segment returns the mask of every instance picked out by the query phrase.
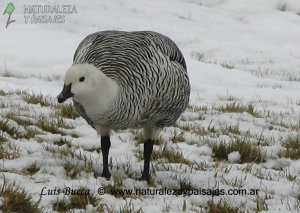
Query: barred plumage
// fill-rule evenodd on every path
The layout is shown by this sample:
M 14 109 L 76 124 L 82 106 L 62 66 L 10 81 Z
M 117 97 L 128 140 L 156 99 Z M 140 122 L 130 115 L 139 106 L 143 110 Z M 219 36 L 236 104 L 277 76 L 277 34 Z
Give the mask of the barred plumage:
M 106 75 L 119 83 L 120 87 L 120 94 L 112 107 L 107 112 L 100 114 L 95 118 L 89 118 L 90 121 L 95 122 L 98 120 L 113 129 L 136 128 L 140 128 L 150 126 L 156 126 L 161 127 L 170 125 L 174 123 L 187 106 L 189 99 L 190 89 L 185 60 L 175 43 L 165 36 L 155 32 L 143 31 L 145 32 L 133 32 L 106 31 L 94 33 L 88 36 L 81 42 L 74 55 L 74 64 L 82 64 L 86 63 L 94 65 Z M 74 103 L 80 114 L 84 114 L 78 105 L 80 103 Z
M 141 179 L 150 181 L 149 169 L 150 165 L 150 159 L 153 148 L 154 139 L 157 139 L 157 134 L 161 127 L 172 125 L 186 108 L 189 102 L 190 86 L 184 58 L 179 49 L 173 41 L 167 37 L 158 33 L 149 31 L 126 32 L 120 31 L 104 31 L 89 35 L 79 45 L 74 55 L 72 67 L 67 71 L 64 88 L 58 98 L 60 103 L 72 96 L 75 107 L 81 116 L 100 134 L 103 159 L 103 177 L 110 177 L 108 166 L 108 156 L 110 145 L 110 130 L 115 130 L 129 128 L 144 128 L 145 132 L 144 153 L 144 169 Z

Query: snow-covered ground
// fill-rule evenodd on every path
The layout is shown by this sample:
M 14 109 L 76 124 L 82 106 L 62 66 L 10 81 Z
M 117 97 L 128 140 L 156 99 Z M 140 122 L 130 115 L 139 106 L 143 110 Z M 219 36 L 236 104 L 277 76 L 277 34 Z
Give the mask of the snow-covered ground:
M 0 151 L 18 149 L 19 154 L 11 159 L 2 157 L 0 167 L 1 171 L 0 181 L 14 181 L 37 201 L 43 187 L 51 188 L 68 186 L 75 188 L 85 186 L 96 193 L 99 187 L 121 181 L 120 188 L 184 188 L 183 183 L 188 184 L 190 188 L 251 189 L 259 189 L 259 195 L 223 195 L 219 196 L 195 195 L 188 196 L 162 195 L 151 195 L 123 198 L 109 194 L 101 195 L 99 204 L 106 204 L 106 208 L 117 211 L 129 206 L 137 212 L 141 207 L 143 212 L 178 212 L 185 211 L 207 212 L 207 202 L 212 199 L 216 204 L 220 199 L 225 201 L 231 206 L 241 206 L 242 212 L 300 212 L 300 206 L 300 99 L 300 1 L 292 0 L 133 0 L 70 1 L 63 0 L 25 1 L 15 0 L 12 19 L 16 20 L 5 29 L 8 14 L 0 16 L 0 88 L 6 92 L 21 91 L 40 94 L 53 99 L 62 88 L 65 71 L 70 67 L 75 50 L 80 41 L 90 33 L 103 30 L 123 30 L 127 31 L 146 30 L 157 31 L 170 37 L 178 44 L 185 57 L 192 86 L 191 105 L 174 127 L 165 128 L 161 134 L 161 139 L 164 143 L 153 147 L 160 154 L 164 146 L 176 153 L 180 151 L 184 160 L 169 161 L 158 157 L 152 163 L 152 177 L 154 181 L 150 186 L 134 179 L 140 175 L 143 163 L 139 157 L 143 145 L 137 143 L 139 132 L 132 130 L 116 132 L 112 137 L 112 146 L 110 150 L 112 178 L 108 181 L 100 177 L 95 178 L 94 173 L 100 172 L 102 167 L 102 155 L 90 150 L 100 147 L 99 139 L 95 131 L 81 118 L 64 120 L 74 126 L 74 130 L 69 130 L 65 135 L 42 132 L 28 139 L 12 136 L 1 129 L 1 134 L 7 141 L 1 143 L 3 147 Z M 16 125 L 19 131 L 27 131 L 7 116 L 9 112 L 25 115 L 37 121 L 40 117 L 55 118 L 56 106 L 42 106 L 38 104 L 28 104 L 21 94 L 9 94 L 1 95 L 0 116 L 2 120 L 9 119 L 10 125 Z M 77 13 L 64 14 L 65 22 L 53 24 L 25 23 L 24 15 L 34 15 L 25 13 L 24 9 L 30 5 L 75 5 Z M 247 162 L 240 153 L 233 149 L 227 159 L 217 159 L 212 144 L 229 143 L 238 140 L 247 141 L 260 150 L 265 159 L 259 163 L 256 159 Z M 53 204 L 58 198 L 62 200 L 62 195 L 43 195 L 40 204 L 48 212 L 53 211 Z M 64 167 L 66 160 L 85 169 L 73 177 Z M 286 143 L 293 143 L 291 150 L 297 152 L 292 158 L 286 151 Z M 9 1 L 0 1 L 0 10 L 5 10 Z M 69 146 L 56 143 L 62 137 L 68 141 Z M 38 166 L 38 171 L 31 173 L 25 172 L 34 165 Z M 76 131 L 78 138 L 69 136 Z M 86 208 L 93 213 L 93 207 Z M 65 150 L 63 155 L 59 150 Z M 254 111 L 250 109 L 254 105 Z

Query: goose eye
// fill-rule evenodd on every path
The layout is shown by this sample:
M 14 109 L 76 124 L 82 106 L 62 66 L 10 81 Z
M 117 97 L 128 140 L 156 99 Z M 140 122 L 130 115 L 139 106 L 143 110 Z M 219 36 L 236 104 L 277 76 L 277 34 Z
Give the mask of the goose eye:
M 80 77 L 79 81 L 82 82 L 86 79 L 84 77 Z

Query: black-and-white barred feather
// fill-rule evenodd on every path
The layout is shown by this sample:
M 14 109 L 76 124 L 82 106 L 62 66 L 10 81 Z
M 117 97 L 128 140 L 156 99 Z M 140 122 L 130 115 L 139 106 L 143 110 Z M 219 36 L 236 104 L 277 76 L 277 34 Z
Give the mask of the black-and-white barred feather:
M 126 32 L 120 31 L 102 31 L 87 36 L 79 45 L 74 55 L 73 64 L 92 64 L 100 70 L 107 76 L 117 82 L 119 86 L 119 93 L 113 105 L 104 113 L 100 113 L 90 119 L 85 112 L 83 106 L 79 103 L 74 101 L 75 106 L 81 116 L 85 118 L 91 126 L 99 121 L 104 122 L 107 127 L 112 129 L 139 128 L 151 126 L 163 127 L 173 124 L 187 107 L 189 101 L 190 91 L 190 87 L 185 60 L 179 49 L 173 41 L 167 37 L 158 33 L 149 31 Z

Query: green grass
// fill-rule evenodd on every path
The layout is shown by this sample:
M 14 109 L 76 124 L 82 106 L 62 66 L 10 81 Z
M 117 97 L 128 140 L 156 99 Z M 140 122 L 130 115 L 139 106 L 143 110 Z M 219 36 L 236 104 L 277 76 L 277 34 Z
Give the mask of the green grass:
M 242 133 L 239 130 L 239 124 L 232 125 L 228 124 L 230 125 L 226 125 L 220 128 L 220 132 L 225 135 L 229 135 L 230 133 L 233 134 L 239 135 Z
M 73 105 L 74 104 L 59 104 L 61 105 L 56 105 L 56 107 L 58 110 L 58 111 L 57 115 L 63 117 L 73 119 L 75 119 L 80 116 L 79 115 Z
M 256 212 L 267 211 L 268 211 L 268 206 L 266 202 L 267 198 L 265 197 L 262 198 L 258 196 L 256 199 Z
M 51 98 L 52 97 L 45 96 L 41 94 L 33 94 L 25 92 L 20 92 L 20 96 L 21 95 L 23 100 L 30 104 L 40 104 L 41 106 L 48 107 L 54 107 L 57 109 L 57 113 L 55 113 L 59 116 L 72 119 L 75 119 L 80 116 L 79 115 L 73 105 L 74 104 L 58 104 L 55 99 Z
M 179 188 L 178 193 L 180 193 L 180 191 L 183 192 L 181 191 L 188 190 L 192 190 L 196 188 L 192 186 L 192 183 L 190 179 L 186 177 L 180 177 L 176 176 L 173 178 L 179 180 Z M 179 195 L 181 194 L 179 194 L 177 194 Z
M 1 100 L 0 101 L 0 109 L 3 108 L 7 108 L 7 104 L 5 103 Z
M 224 97 L 220 97 L 220 100 L 225 101 L 237 101 L 237 98 L 233 96 L 229 95 L 228 95 Z
M 69 129 L 73 129 L 73 126 L 67 123 L 61 118 L 56 119 L 54 118 L 49 118 L 41 117 L 43 118 L 39 118 L 38 123 L 37 121 L 36 126 L 43 130 L 47 132 L 49 132 L 53 134 L 60 134 L 65 135 L 59 128 Z
M 1 144 L 6 141 L 6 139 L 1 133 L 0 135 L 0 144 Z
M 86 205 L 90 204 L 94 206 L 96 206 L 100 200 L 100 199 L 95 196 L 95 195 L 90 192 L 88 195 L 72 195 L 70 198 L 70 204 L 71 208 L 84 209 L 85 209 Z M 87 188 L 82 188 L 84 187 L 80 188 L 78 189 L 80 190 L 87 191 Z
M 89 149 L 85 148 L 83 149 L 90 152 L 94 152 L 94 151 L 98 153 L 98 155 L 101 151 L 101 147 L 96 148 L 98 147 L 94 147 L 90 148 L 87 148 Z
M 21 137 L 23 137 L 27 139 L 33 138 L 38 134 L 40 134 L 40 132 L 32 130 L 33 129 L 27 129 L 26 127 L 26 132 L 27 130 L 26 134 Z
M 30 175 L 32 175 L 39 171 L 40 169 L 37 165 L 36 163 L 33 163 L 31 166 L 26 169 L 26 173 Z
M 144 144 L 145 140 L 144 142 L 144 137 L 143 132 L 139 132 L 139 131 L 134 129 L 130 129 L 130 132 L 135 135 L 134 136 L 135 145 L 137 146 L 141 144 Z M 160 145 L 164 143 L 163 139 L 160 137 L 155 141 L 154 142 L 155 145 Z
M 52 105 L 51 101 L 48 100 L 48 98 L 41 94 L 34 94 L 24 93 L 23 91 L 22 95 L 22 99 L 28 103 L 31 104 L 40 104 L 42 106 L 50 106 Z
M 183 157 L 183 154 L 179 151 L 168 148 L 167 145 L 163 145 L 159 150 L 155 151 L 153 151 L 152 156 L 152 160 L 155 161 L 156 161 L 160 159 L 164 159 L 168 161 L 170 163 L 174 163 L 189 164 L 187 165 L 191 164 L 191 162 L 187 160 Z
M 74 127 L 73 125 L 66 122 L 65 121 L 63 118 L 41 118 L 43 119 L 39 119 L 38 123 L 35 125 L 45 131 L 49 132 L 53 134 L 60 134 L 63 136 L 69 135 L 75 138 L 77 138 L 79 137 L 76 132 L 68 133 L 66 133 L 62 130 L 59 129 L 74 129 Z
M 16 77 L 17 79 L 18 76 L 12 73 L 7 71 L 6 69 L 5 72 L 1 72 L 0 75 L 0 76 L 5 77 Z
M 35 125 L 29 120 L 31 119 L 23 119 L 15 115 L 11 112 L 10 112 L 5 115 L 5 117 L 8 119 L 4 119 L 0 120 L 0 129 L 5 132 L 9 134 L 13 139 L 21 139 L 23 138 L 28 139 L 36 137 L 34 136 L 41 133 L 39 132 L 26 127 L 28 127 L 30 125 Z M 9 120 L 15 121 L 18 125 L 18 126 L 13 126 L 9 124 Z M 22 126 L 25 128 L 25 131 L 21 132 L 19 126 Z
M 71 178 L 71 179 L 75 179 L 80 175 L 83 170 L 84 172 L 84 168 L 81 168 L 83 167 L 77 165 L 77 164 L 69 162 L 65 162 L 64 167 L 65 170 L 67 174 L 67 176 Z
M 209 209 L 207 213 L 239 213 L 243 212 L 243 208 L 242 210 L 241 207 L 234 207 L 226 202 L 224 201 L 220 201 L 216 203 L 209 201 L 208 203 L 208 207 Z
M 61 138 L 58 140 L 53 142 L 53 144 L 60 146 L 67 145 L 69 147 L 71 147 L 70 142 L 70 141 L 65 138 Z
M 194 51 L 193 53 L 192 51 L 192 58 L 193 58 L 198 61 L 203 61 L 205 56 L 206 55 L 202 52 L 198 52 Z
M 20 117 L 20 113 L 18 112 L 11 112 L 13 111 L 9 112 L 4 116 L 8 119 L 13 120 L 19 124 L 17 125 L 21 125 L 25 127 L 26 127 L 30 125 L 34 125 L 34 122 L 28 118 L 24 119 L 26 118 L 22 118 L 27 116 Z
M 101 199 L 95 196 L 91 191 L 84 187 L 80 187 L 80 188 L 76 190 L 81 193 L 74 195 L 70 195 L 69 197 L 69 201 L 65 200 L 67 199 L 57 200 L 53 205 L 53 210 L 60 212 L 64 212 L 68 211 L 72 209 L 85 209 L 87 204 L 88 205 L 97 206 L 100 200 Z
M 214 154 L 214 158 L 217 160 L 228 160 L 228 156 L 231 152 L 238 151 L 241 156 L 241 162 L 239 163 L 248 163 L 252 162 L 261 163 L 265 161 L 265 159 L 264 155 L 260 152 L 259 148 L 246 139 L 239 139 L 237 138 L 232 141 L 228 143 L 228 144 L 222 141 L 217 143 L 214 143 L 210 145 L 212 148 Z
M 300 159 L 300 136 L 299 134 L 296 136 L 288 136 L 288 138 L 282 142 L 282 146 L 287 149 L 279 154 L 282 157 L 290 158 L 294 160 Z
M 168 148 L 167 145 L 162 145 L 159 150 L 153 150 L 151 157 L 151 161 L 157 161 L 159 160 L 166 161 L 169 163 L 177 163 L 191 165 L 191 162 L 187 160 L 183 157 L 183 154 L 179 151 Z M 144 150 L 140 149 L 136 151 L 136 155 L 135 155 L 138 159 L 142 160 L 144 159 L 143 155 L 143 151 Z
M 222 64 L 221 62 L 221 66 L 227 69 L 233 69 L 234 67 L 234 65 L 230 63 L 223 62 Z
M 15 159 L 20 157 L 20 150 L 18 146 L 8 142 L 7 138 L 4 137 L 1 132 L 0 137 L 0 159 Z M 2 129 L 0 130 L 4 131 L 6 130 Z M 1 125 L 1 121 L 0 123 Z
M 119 209 L 120 210 L 116 212 L 121 213 L 143 213 L 145 212 L 141 209 L 143 208 L 138 209 L 137 210 L 132 202 L 132 200 L 126 200 L 126 201 L 125 205 L 120 207 Z
M 42 210 L 39 206 L 40 200 L 36 202 L 33 201 L 31 196 L 27 194 L 25 194 L 27 193 L 15 184 L 17 183 L 7 183 L 4 177 L 4 182 L 0 190 L 0 197 L 4 198 L 2 206 L 0 206 L 0 210 L 4 212 L 8 212 L 29 213 L 38 213 L 42 212 Z
M 63 166 L 66 171 L 68 177 L 72 178 L 70 179 L 75 179 L 79 177 L 80 177 L 81 172 L 83 172 L 90 173 L 95 172 L 92 165 L 92 162 L 86 158 L 84 160 L 83 158 L 85 157 L 76 155 L 76 156 L 73 155 L 72 159 L 77 158 L 82 158 L 78 160 L 80 161 L 78 163 L 77 160 L 66 160 L 63 162 Z
M 19 131 L 18 127 L 13 126 L 9 124 L 9 120 L 7 119 L 1 119 L 0 122 L 0 129 L 8 134 L 13 138 L 15 139 L 20 138 L 24 135 L 20 132 Z
M 2 90 L 0 90 L 0 96 L 5 96 L 9 94 L 5 91 L 3 90 Z
M 60 200 L 58 198 L 56 201 L 53 205 L 53 210 L 59 212 L 68 212 L 66 211 L 70 210 L 70 205 L 68 201 L 64 198 Z
M 226 113 L 226 112 L 233 113 L 241 113 L 246 112 L 250 114 L 255 117 L 260 117 L 259 113 L 255 110 L 255 108 L 254 104 L 250 102 L 251 103 L 246 104 L 242 104 L 238 102 L 231 102 L 233 103 L 229 103 L 224 106 L 225 105 L 219 106 L 214 106 L 213 109 Z
M 19 139 L 24 138 L 28 139 L 36 137 L 34 136 L 40 133 L 40 132 L 27 128 L 29 126 L 34 124 L 31 119 L 27 118 L 20 117 L 19 113 L 17 112 L 10 112 L 5 115 L 5 116 L 7 119 L 15 121 L 19 126 L 23 126 L 24 127 L 26 131 L 22 133 L 20 133 L 18 132 L 18 128 L 15 128 L 7 127 L 5 131 L 9 134 L 15 139 Z M 25 115 L 24 117 L 26 117 Z M 8 129 L 8 133 L 7 131 Z M 6 124 L 7 126 L 7 123 Z
M 136 130 L 132 130 L 132 132 L 134 135 L 135 145 L 138 146 L 139 144 L 143 144 L 144 142 L 144 137 L 142 132 L 139 132 L 139 134 Z
M 115 177 L 113 182 L 109 182 L 103 186 L 106 194 L 112 194 L 112 192 L 119 190 L 120 190 L 123 184 L 122 185 L 122 180 L 117 178 L 116 179 Z M 117 198 L 122 198 L 120 197 L 125 198 L 126 196 L 126 194 L 122 194 L 124 195 L 117 193 L 116 193 L 113 195 Z
M 193 133 L 192 143 L 196 148 L 204 144 L 208 144 L 212 148 L 214 155 L 215 163 L 212 167 L 210 164 L 200 164 L 197 169 L 197 164 L 185 159 L 182 150 L 172 149 L 173 146 L 162 145 L 164 141 L 160 139 L 154 143 L 160 145 L 158 150 L 153 151 L 151 163 L 153 163 L 152 169 L 156 167 L 163 170 L 170 170 L 174 167 L 168 163 L 178 163 L 184 173 L 191 173 L 197 170 L 208 170 L 213 171 L 220 168 L 221 163 L 218 161 L 228 160 L 228 154 L 237 150 L 241 154 L 241 159 L 240 163 L 246 163 L 260 166 L 260 163 L 265 162 L 265 156 L 260 150 L 260 146 L 265 146 L 273 144 L 272 140 L 269 144 L 265 142 L 271 138 L 262 133 L 259 139 L 251 130 L 246 134 L 240 130 L 239 122 L 252 122 L 252 116 L 247 115 L 245 119 L 236 114 L 226 114 L 238 123 L 228 123 L 224 125 L 223 113 L 248 113 L 256 117 L 262 118 L 258 112 L 256 106 L 252 103 L 243 104 L 229 96 L 225 103 L 220 106 L 215 105 L 207 107 L 197 107 L 191 106 L 188 110 L 187 116 L 183 116 L 181 121 L 174 125 L 175 131 L 166 139 L 170 144 L 180 142 L 190 143 L 184 139 L 190 136 L 188 132 Z M 47 133 L 66 135 L 73 131 L 72 121 L 69 119 L 76 119 L 78 115 L 72 104 L 59 105 L 54 103 L 45 103 L 40 104 L 55 112 L 47 117 L 39 117 L 39 115 L 33 115 L 32 119 L 22 113 L 9 111 L 0 122 L 0 129 L 10 135 L 0 136 L 0 158 L 9 159 L 18 158 L 20 155 L 16 144 L 10 142 L 10 138 L 18 139 L 21 138 L 34 138 L 36 134 L 49 134 Z M 53 157 L 60 159 L 69 179 L 81 179 L 83 174 L 87 173 L 89 175 L 95 172 L 92 166 L 92 160 L 88 158 L 90 153 L 85 150 L 79 155 L 76 149 L 65 137 L 61 137 L 52 143 L 47 144 L 54 150 L 47 149 L 48 153 L 53 153 Z M 71 211 L 76 208 L 84 209 L 87 204 L 97 205 L 93 198 L 78 196 L 71 196 L 66 199 L 59 200 L 53 205 L 53 209 L 60 212 Z M 300 136 L 290 136 L 282 142 L 282 146 L 286 149 L 279 154 L 283 157 L 289 157 L 293 159 L 300 159 Z M 110 166 L 116 170 L 124 172 L 129 178 L 136 178 L 136 170 L 131 167 L 131 165 L 121 160 L 117 162 L 118 158 L 116 156 L 116 163 L 112 164 L 110 160 Z M 239 212 L 236 208 L 224 201 L 220 202 L 209 204 L 209 212 Z M 190 178 L 175 178 L 178 182 L 180 189 L 193 189 Z M 280 129 L 283 133 L 292 128 L 288 122 L 284 123 L 284 119 L 277 119 L 274 112 L 274 125 L 283 126 Z M 142 131 L 133 130 L 133 135 L 134 141 L 139 148 L 144 142 Z M 28 168 L 24 168 L 21 173 L 23 175 L 32 175 L 37 173 L 40 169 L 35 163 Z M 119 179 L 105 186 L 106 191 L 123 188 L 122 181 Z M 34 105 L 44 101 L 42 96 L 37 95 L 26 100 Z M 227 135 L 232 141 L 228 143 L 222 141 L 217 142 L 220 135 Z M 21 132 L 18 126 L 12 126 L 5 118 L 15 121 L 21 128 L 24 127 L 27 132 Z M 257 200 L 258 211 L 266 209 L 263 200 Z M 123 199 L 140 198 L 121 194 L 114 197 Z M 136 210 L 130 207 L 120 209 L 121 212 L 136 212 Z M 295 181 L 297 176 L 288 175 L 285 177 L 287 181 Z M 36 126 L 44 131 L 38 133 L 31 129 L 32 125 Z M 138 158 L 143 160 L 143 147 L 138 152 Z M 101 148 L 92 148 L 88 151 L 96 151 L 101 154 Z M 42 108 L 38 106 L 27 105 L 30 112 L 32 108 Z M 188 201 L 183 209 L 186 210 L 190 208 Z M 206 125 L 210 120 L 214 120 L 208 127 Z M 231 186 L 231 181 L 223 184 Z M 262 175 L 261 179 L 266 180 L 268 179 Z M 205 122 L 197 121 L 205 118 Z M 230 164 L 228 164 L 228 172 L 230 172 Z M 0 89 L 0 94 L 5 95 L 8 93 L 1 93 Z M 40 145 L 45 145 L 43 140 Z M 220 122 L 218 126 L 217 122 L 219 118 Z M 205 129 L 199 124 L 205 125 Z M 294 127 L 299 129 L 299 125 Z M 2 111 L 6 112 L 7 108 Z M 4 99 L 7 97 L 0 97 Z M 152 174 L 156 172 L 151 171 Z
M 0 159 L 15 159 L 20 157 L 19 148 L 20 147 L 13 147 L 13 145 L 9 144 L 4 144 L 2 141 L 0 144 Z
M 201 111 L 206 112 L 210 109 L 206 106 L 200 106 L 188 105 L 188 109 L 194 112 L 198 112 Z
M 173 143 L 182 142 L 184 142 L 184 138 L 183 135 L 184 137 L 184 132 L 179 130 L 176 130 L 176 128 L 171 137 L 172 138 L 170 138 Z
M 192 132 L 200 136 L 203 136 L 209 134 L 209 131 L 207 130 L 203 127 L 197 127 L 195 128 L 194 129 L 193 127 Z
M 73 119 L 75 119 L 80 116 L 79 115 L 73 105 L 74 104 L 58 104 L 55 99 L 51 98 L 52 97 L 45 96 L 42 94 L 38 94 L 30 93 L 22 91 L 18 91 L 14 93 L 17 94 L 21 96 L 23 100 L 29 104 L 40 104 L 41 106 L 48 107 L 53 107 L 57 109 L 57 115 L 63 117 Z M 0 90 L 0 96 L 4 96 L 10 94 L 15 94 L 13 93 L 9 93 L 2 90 Z
M 278 4 L 277 8 L 278 10 L 283 12 L 286 11 L 287 11 L 287 4 L 285 3 L 280 3 L 282 4 Z
M 275 126 L 279 126 L 289 130 L 300 131 L 300 117 L 298 123 L 294 124 L 285 122 L 282 120 L 278 121 L 278 119 L 275 120 L 270 122 L 270 124 L 274 125 Z
M 4 131 L 9 134 L 12 138 L 17 139 L 25 138 L 27 139 L 34 138 L 38 134 L 44 134 L 41 132 L 35 131 L 31 129 L 27 128 L 27 127 L 32 125 L 36 126 L 42 130 L 50 133 L 55 134 L 68 135 L 61 129 L 73 129 L 74 127 L 65 121 L 63 118 L 64 117 L 73 119 L 79 116 L 78 115 L 75 110 L 71 104 L 67 105 L 56 105 L 50 101 L 47 101 L 46 97 L 40 94 L 40 95 L 31 94 L 18 91 L 17 94 L 21 95 L 24 100 L 29 103 L 36 104 L 40 103 L 42 107 L 43 106 L 50 107 L 54 107 L 59 112 L 59 116 L 56 116 L 46 117 L 41 116 L 36 118 L 32 118 L 27 115 L 27 110 L 23 112 L 21 108 L 13 109 L 5 114 L 5 119 L 0 120 L 0 129 Z M 9 124 L 9 120 L 15 121 L 19 126 L 23 126 L 26 131 L 20 132 L 18 126 L 13 126 Z M 79 136 L 75 133 L 71 133 L 70 135 L 77 138 Z
M 110 194 L 115 197 L 118 198 L 126 199 L 127 198 L 134 198 L 134 199 L 138 197 L 140 195 L 133 195 L 135 194 L 129 195 L 131 194 L 120 191 L 120 189 L 124 189 L 123 187 L 123 183 L 121 179 L 117 178 L 114 177 L 114 178 L 113 182 L 109 182 L 108 184 L 103 185 L 105 192 L 105 194 Z

